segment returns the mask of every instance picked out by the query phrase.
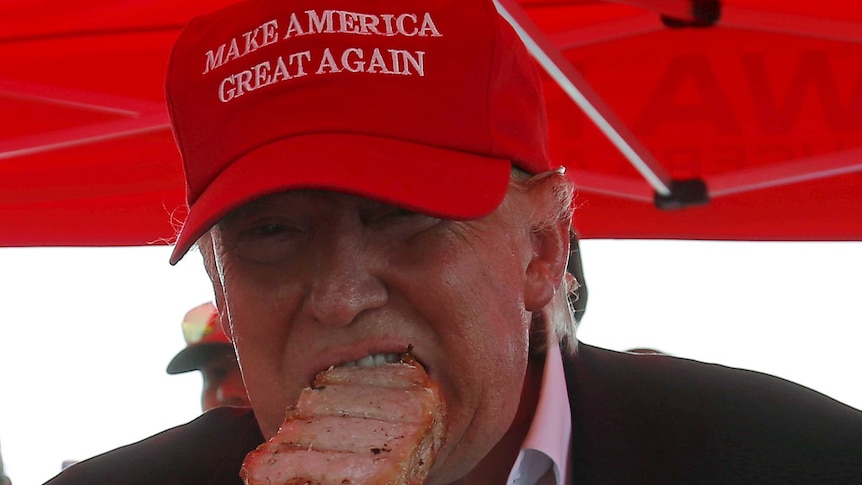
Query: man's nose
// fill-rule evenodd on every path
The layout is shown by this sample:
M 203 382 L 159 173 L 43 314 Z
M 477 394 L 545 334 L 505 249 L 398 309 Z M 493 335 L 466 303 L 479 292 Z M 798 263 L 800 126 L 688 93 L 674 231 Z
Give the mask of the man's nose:
M 344 228 L 345 224 L 340 224 L 338 228 L 330 228 L 325 235 L 321 237 L 316 249 L 316 259 L 312 273 L 312 279 L 304 304 L 306 314 L 314 318 L 317 322 L 334 326 L 349 325 L 361 313 L 366 310 L 382 307 L 388 301 L 388 291 L 376 272 L 381 259 L 381 249 L 362 236 L 361 224 L 349 225 L 349 229 Z

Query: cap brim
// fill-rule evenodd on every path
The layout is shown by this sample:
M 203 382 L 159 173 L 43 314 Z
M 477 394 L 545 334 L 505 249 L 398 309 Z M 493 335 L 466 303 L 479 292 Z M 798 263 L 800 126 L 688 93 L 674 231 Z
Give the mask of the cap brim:
M 194 345 L 187 347 L 181 351 L 171 360 L 166 369 L 168 374 L 178 374 L 200 369 L 209 361 L 215 358 L 223 356 L 226 352 L 232 352 L 232 348 L 231 344 L 212 342 L 214 343 L 203 343 Z
M 210 183 L 193 204 L 177 240 L 170 262 L 176 264 L 201 235 L 231 211 L 258 198 L 289 190 L 304 189 L 332 190 L 374 199 L 438 217 L 457 220 L 468 220 L 480 218 L 492 212 L 504 198 L 510 177 L 511 160 L 373 136 L 338 133 L 325 133 L 297 136 L 272 142 L 247 154 L 234 162 Z

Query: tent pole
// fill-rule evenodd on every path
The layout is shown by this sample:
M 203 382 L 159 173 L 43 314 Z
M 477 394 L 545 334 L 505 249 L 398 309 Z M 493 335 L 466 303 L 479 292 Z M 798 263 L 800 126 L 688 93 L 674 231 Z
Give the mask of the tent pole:
M 658 195 L 671 196 L 671 179 L 665 169 L 622 123 L 608 106 L 604 104 L 579 73 L 554 49 L 528 17 L 521 7 L 513 0 L 494 0 L 501 15 L 511 24 L 536 60 L 634 167 L 645 179 Z M 552 53 L 556 55 L 556 60 L 551 58 Z M 549 48 L 543 49 L 540 42 Z

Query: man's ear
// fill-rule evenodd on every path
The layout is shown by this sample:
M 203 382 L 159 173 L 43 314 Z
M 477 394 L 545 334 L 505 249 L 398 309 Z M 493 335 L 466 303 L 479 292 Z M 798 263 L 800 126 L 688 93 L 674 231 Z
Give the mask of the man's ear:
M 559 223 L 544 224 L 534 228 L 531 236 L 531 240 L 533 252 L 531 261 L 527 265 L 525 275 L 525 304 L 526 310 L 534 312 L 542 309 L 551 299 L 560 287 L 566 270 L 569 248 L 569 225 L 560 221 Z

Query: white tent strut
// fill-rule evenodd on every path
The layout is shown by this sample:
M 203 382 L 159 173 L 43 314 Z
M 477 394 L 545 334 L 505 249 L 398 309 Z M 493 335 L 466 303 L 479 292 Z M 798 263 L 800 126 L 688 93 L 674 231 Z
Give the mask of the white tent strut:
M 665 196 L 671 195 L 671 179 L 666 171 L 652 155 L 601 100 L 579 73 L 556 50 L 532 22 L 519 4 L 514 0 L 495 0 L 495 5 L 502 16 L 511 24 L 535 59 L 564 91 L 645 179 L 658 195 Z M 540 43 L 544 44 L 546 48 L 541 47 Z

